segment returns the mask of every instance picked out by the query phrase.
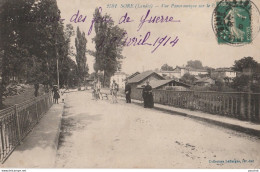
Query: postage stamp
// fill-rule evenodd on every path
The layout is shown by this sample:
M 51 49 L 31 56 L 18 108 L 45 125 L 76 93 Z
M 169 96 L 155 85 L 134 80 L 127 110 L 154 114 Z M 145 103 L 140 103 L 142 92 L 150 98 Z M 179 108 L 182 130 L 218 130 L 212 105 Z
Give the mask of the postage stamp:
M 252 41 L 252 27 L 251 29 L 252 24 L 251 15 L 252 15 L 251 11 L 252 5 L 251 1 L 247 0 L 237 0 L 239 1 L 233 0 L 227 0 L 218 2 L 214 12 L 213 19 L 213 25 L 217 39 L 218 43 L 221 44 L 234 44 L 238 45 L 251 43 Z

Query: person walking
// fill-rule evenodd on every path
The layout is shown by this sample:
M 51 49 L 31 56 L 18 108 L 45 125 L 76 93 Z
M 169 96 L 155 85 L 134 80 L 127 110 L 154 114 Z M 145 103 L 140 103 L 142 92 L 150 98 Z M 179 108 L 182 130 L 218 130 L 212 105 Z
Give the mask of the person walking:
M 53 87 L 53 91 L 52 89 L 53 95 L 54 103 L 57 103 L 58 105 L 58 100 L 60 97 L 58 90 L 58 88 L 55 84 Z
M 101 99 L 102 98 L 101 91 L 101 83 L 98 79 L 96 86 L 96 93 L 97 99 Z
M 111 85 L 110 89 L 112 97 L 112 103 L 117 103 L 117 95 L 118 89 L 119 91 L 118 85 L 115 81 L 114 79 L 113 82 Z
M 34 86 L 35 90 L 34 94 L 36 98 L 39 94 L 39 83 L 35 83 Z
M 126 99 L 126 103 L 131 103 L 131 86 L 128 82 L 127 80 L 126 82 L 125 89 Z
M 149 80 L 148 82 L 147 80 L 146 85 L 143 89 L 143 93 L 142 94 L 144 102 L 144 108 L 153 108 L 154 106 L 153 96 L 152 91 L 152 87 L 150 85 Z

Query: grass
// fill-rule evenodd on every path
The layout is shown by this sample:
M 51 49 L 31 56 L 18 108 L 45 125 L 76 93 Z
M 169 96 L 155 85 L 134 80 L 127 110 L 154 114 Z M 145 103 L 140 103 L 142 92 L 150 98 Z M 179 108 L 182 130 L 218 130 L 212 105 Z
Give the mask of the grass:
M 34 94 L 34 86 L 32 85 L 28 86 L 30 87 L 26 87 L 24 92 L 18 95 L 6 97 L 4 101 L 3 102 L 6 108 L 16 104 L 18 104 L 35 97 Z M 43 88 L 44 87 L 40 86 L 39 91 L 39 95 L 42 95 L 44 92 Z

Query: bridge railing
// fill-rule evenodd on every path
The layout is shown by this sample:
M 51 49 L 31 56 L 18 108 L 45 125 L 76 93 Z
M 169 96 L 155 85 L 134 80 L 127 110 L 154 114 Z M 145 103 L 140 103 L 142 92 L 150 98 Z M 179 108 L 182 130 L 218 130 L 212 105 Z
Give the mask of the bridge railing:
M 161 90 L 157 90 L 153 89 L 154 102 L 157 103 L 177 107 L 182 108 L 201 111 L 209 113 L 218 115 L 231 117 L 243 120 L 246 120 L 260 123 L 260 93 L 231 92 L 219 92 L 197 91 L 183 91 Z M 142 100 L 142 89 L 133 89 L 131 95 L 133 99 Z
M 0 162 L 4 162 L 13 151 L 15 148 L 26 136 L 39 121 L 42 117 L 52 105 L 52 97 L 50 93 L 37 97 L 24 102 L 2 110 L 0 112 Z

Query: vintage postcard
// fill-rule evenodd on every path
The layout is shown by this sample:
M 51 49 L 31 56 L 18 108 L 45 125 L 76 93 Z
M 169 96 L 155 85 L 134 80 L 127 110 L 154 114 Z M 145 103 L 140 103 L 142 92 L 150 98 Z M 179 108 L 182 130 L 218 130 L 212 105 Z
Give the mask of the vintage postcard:
M 75 0 L 0 0 L 0 160 L 2 168 L 139 168 L 188 169 L 206 168 L 213 169 L 260 169 L 260 14 L 260 0 Z

